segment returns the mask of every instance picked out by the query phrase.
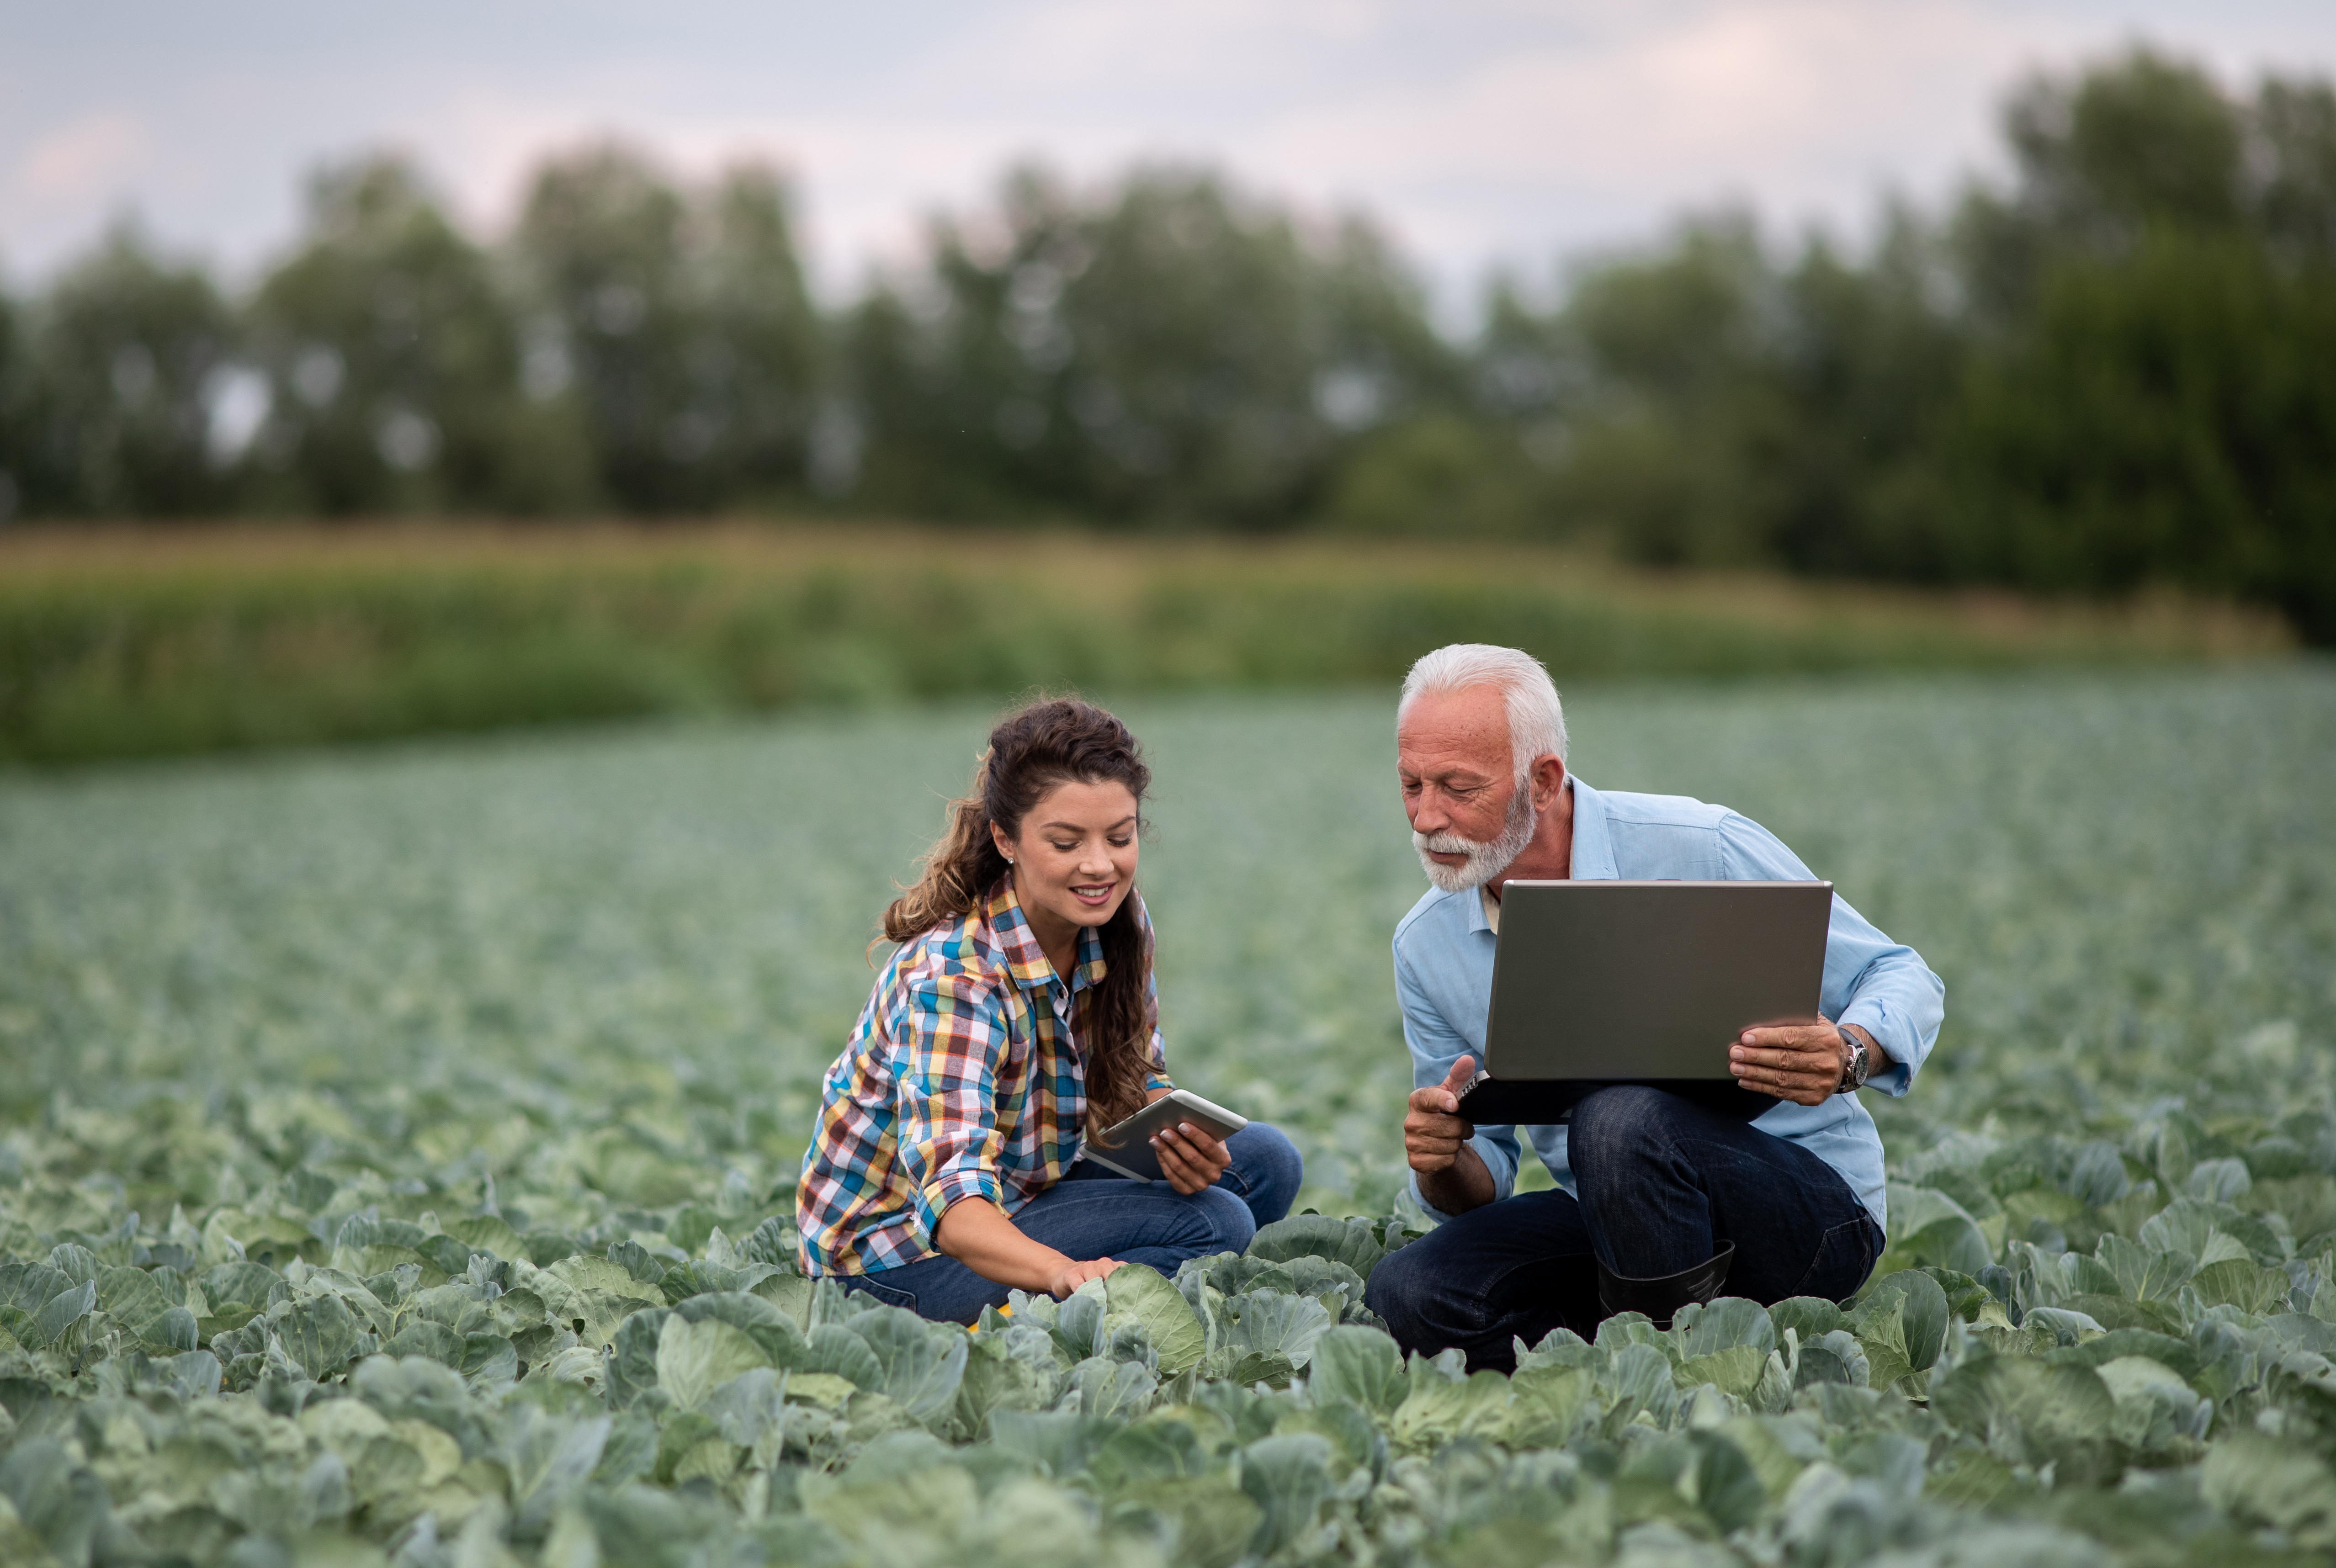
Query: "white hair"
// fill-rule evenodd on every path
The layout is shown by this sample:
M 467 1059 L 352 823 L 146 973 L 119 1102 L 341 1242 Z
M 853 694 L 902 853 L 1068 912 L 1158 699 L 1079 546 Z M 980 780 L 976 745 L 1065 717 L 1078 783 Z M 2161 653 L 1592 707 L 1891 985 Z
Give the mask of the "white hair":
M 1509 724 L 1514 774 L 1519 786 L 1529 777 L 1533 761 L 1545 755 L 1566 760 L 1567 735 L 1560 696 L 1543 664 L 1521 650 L 1494 645 L 1455 644 L 1434 650 L 1416 660 L 1406 677 L 1398 705 L 1397 722 L 1417 696 L 1445 695 L 1488 685 L 1501 690 Z

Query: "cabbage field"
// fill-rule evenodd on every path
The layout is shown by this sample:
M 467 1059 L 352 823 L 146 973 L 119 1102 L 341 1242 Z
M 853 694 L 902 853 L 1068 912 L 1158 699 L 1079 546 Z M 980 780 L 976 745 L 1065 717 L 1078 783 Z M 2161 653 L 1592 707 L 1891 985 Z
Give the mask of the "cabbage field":
M 1387 693 L 1155 699 L 1124 707 L 1158 765 L 1143 878 L 1157 923 L 1170 1063 L 1183 1084 L 1288 1128 L 1309 1159 L 1302 1213 L 1170 1280 L 1133 1268 L 1066 1302 L 1026 1301 L 967 1332 L 810 1285 L 793 1270 L 792 1182 L 824 1069 L 865 993 L 872 921 L 968 770 L 986 715 L 968 706 L 0 779 L 0 1563 L 231 1565 L 1312 1563 L 1971 1564 L 2328 1563 L 2336 1531 L 2336 669 L 2308 662 L 2228 670 L 1573 691 L 1574 763 L 1592 784 L 1722 799 L 1764 822 L 1947 979 L 1948 1027 L 1911 1097 L 1876 1103 L 1893 1173 L 1885 1271 L 1853 1303 L 1718 1301 L 1662 1333 L 1630 1317 L 1527 1349 L 1514 1378 L 1402 1358 L 1360 1303 L 1364 1278 L 1421 1220 L 1400 1203 L 1401 1050 L 1386 943 L 1422 884 L 1393 787 Z

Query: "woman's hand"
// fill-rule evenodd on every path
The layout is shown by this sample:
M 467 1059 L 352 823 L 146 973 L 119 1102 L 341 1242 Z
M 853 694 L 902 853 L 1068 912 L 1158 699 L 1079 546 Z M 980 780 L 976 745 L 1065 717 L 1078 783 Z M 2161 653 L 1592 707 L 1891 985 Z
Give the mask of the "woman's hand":
M 1076 1260 L 1022 1233 L 1002 1209 L 984 1197 L 961 1200 L 947 1209 L 934 1234 L 940 1252 L 957 1259 L 984 1278 L 1033 1293 L 1042 1290 L 1057 1298 L 1066 1297 L 1085 1282 L 1107 1276 L 1121 1265 L 1114 1259 Z
M 1153 1135 L 1150 1142 L 1164 1175 L 1175 1192 L 1190 1196 L 1213 1184 L 1230 1165 L 1231 1157 L 1223 1143 L 1188 1123 L 1180 1123 Z
M 1108 1258 L 1084 1261 L 1066 1261 L 1047 1284 L 1047 1291 L 1057 1299 L 1066 1299 L 1088 1281 L 1103 1279 L 1122 1266 L 1118 1261 Z

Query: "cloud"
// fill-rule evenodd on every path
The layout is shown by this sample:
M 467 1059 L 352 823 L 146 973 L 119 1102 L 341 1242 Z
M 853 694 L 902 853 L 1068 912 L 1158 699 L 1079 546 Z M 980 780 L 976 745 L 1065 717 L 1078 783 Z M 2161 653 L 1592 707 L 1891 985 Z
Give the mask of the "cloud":
M 18 161 L 13 180 L 22 196 L 36 201 L 59 204 L 108 198 L 145 159 L 151 143 L 145 126 L 135 117 L 122 111 L 103 110 L 83 115 L 39 138 Z
M 230 20 L 203 34 L 203 48 L 130 45 L 96 24 L 66 53 L 0 63 L 0 143 L 30 149 L 0 176 L 11 248 L 51 260 L 126 200 L 147 207 L 165 232 L 251 260 L 282 244 L 300 175 L 320 160 L 388 143 L 415 151 L 474 224 L 508 222 L 529 170 L 544 153 L 608 132 L 640 141 L 694 174 L 751 153 L 796 172 L 815 271 L 831 292 L 850 288 L 868 261 L 906 255 L 930 210 L 978 202 L 1008 161 L 1034 155 L 1084 180 L 1144 158 L 1203 160 L 1228 167 L 1245 183 L 1313 204 L 1362 206 L 1451 287 L 1461 287 L 1494 259 L 1543 268 L 1552 255 L 1641 237 L 1682 208 L 1740 199 L 1774 218 L 1856 229 L 1886 187 L 1935 198 L 1961 171 L 1994 158 L 1993 105 L 2019 73 L 2101 54 L 2139 31 L 2213 60 L 2234 83 L 2265 64 L 2324 73 L 2336 59 L 2336 10 L 2321 0 L 2223 0 L 2209 11 L 2175 0 L 1445 0 L 1434 7 L 1397 0 L 900 0 L 893 6 L 794 15 L 745 0 L 676 0 L 659 21 L 618 13 L 552 33 L 490 15 L 466 32 L 451 0 L 414 0 L 422 20 L 320 12 L 295 41 Z

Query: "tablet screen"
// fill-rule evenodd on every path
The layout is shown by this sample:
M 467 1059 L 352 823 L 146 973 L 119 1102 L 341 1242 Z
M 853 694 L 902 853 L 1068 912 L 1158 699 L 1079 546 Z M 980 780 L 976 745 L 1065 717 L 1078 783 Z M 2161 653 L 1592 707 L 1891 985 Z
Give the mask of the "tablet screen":
M 1165 1177 L 1150 1142 L 1153 1135 L 1179 1123 L 1187 1123 L 1222 1140 L 1247 1125 L 1246 1119 L 1187 1091 L 1174 1090 L 1084 1144 L 1084 1156 L 1124 1175 L 1146 1183 Z

